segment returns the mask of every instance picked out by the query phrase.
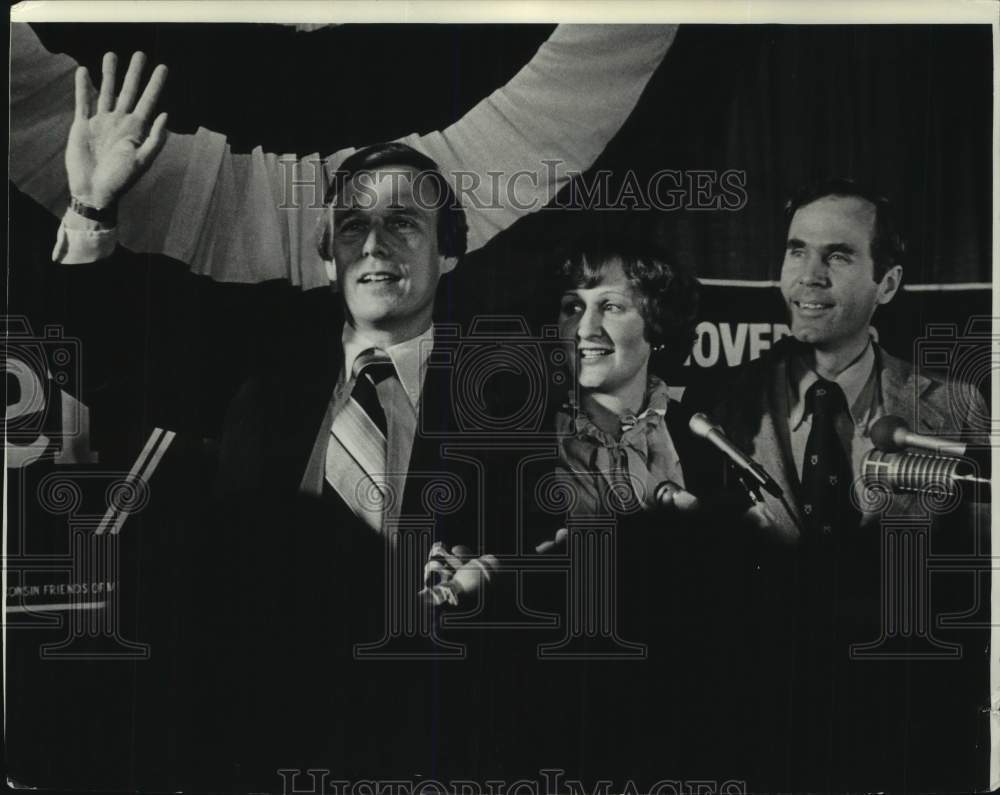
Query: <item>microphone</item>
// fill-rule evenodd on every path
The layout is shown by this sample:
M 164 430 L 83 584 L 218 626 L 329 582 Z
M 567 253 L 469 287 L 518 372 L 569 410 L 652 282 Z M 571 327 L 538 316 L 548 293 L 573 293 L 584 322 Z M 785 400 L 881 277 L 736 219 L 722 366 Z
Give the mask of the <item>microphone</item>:
M 721 427 L 715 424 L 703 413 L 694 413 L 689 422 L 689 428 L 696 435 L 709 441 L 734 462 L 738 468 L 746 474 L 761 487 L 779 499 L 784 496 L 781 488 L 766 471 L 762 466 L 744 453 L 726 437 Z
M 693 494 L 672 481 L 666 480 L 656 486 L 653 492 L 653 503 L 656 507 L 668 509 L 676 509 L 682 511 L 692 511 L 698 509 L 700 504 L 698 498 Z
M 949 496 L 954 495 L 962 483 L 989 490 L 991 484 L 989 479 L 976 476 L 967 460 L 949 456 L 905 452 L 899 453 L 873 449 L 866 454 L 862 461 L 862 473 L 866 486 L 881 484 L 887 486 L 894 492 L 919 492 L 934 488 L 941 489 Z
M 956 456 L 972 459 L 987 473 L 991 470 L 991 456 L 989 447 L 972 446 L 964 443 L 913 432 L 904 420 L 893 414 L 881 418 L 872 425 L 869 432 L 873 442 L 880 451 L 891 453 L 904 452 L 908 446 L 947 456 Z

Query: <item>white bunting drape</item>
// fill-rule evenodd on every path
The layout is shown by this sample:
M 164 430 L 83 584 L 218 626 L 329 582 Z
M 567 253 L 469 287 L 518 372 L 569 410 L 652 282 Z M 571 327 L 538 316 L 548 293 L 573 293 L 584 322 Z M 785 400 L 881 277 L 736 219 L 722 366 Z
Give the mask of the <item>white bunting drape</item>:
M 464 195 L 469 223 L 469 250 L 479 248 L 525 213 L 543 207 L 574 174 L 589 168 L 625 121 L 676 36 L 676 25 L 561 25 L 515 76 L 446 129 L 400 139 L 435 159 L 454 184 L 465 174 L 495 175 Z M 130 190 L 120 204 L 120 244 L 135 252 L 164 254 L 188 264 L 193 272 L 224 282 L 250 283 L 281 278 L 306 289 L 329 283 L 314 241 L 325 177 L 355 149 L 340 150 L 326 158 L 265 152 L 259 146 L 248 154 L 233 153 L 224 135 L 201 127 L 193 134 L 171 133 L 153 166 Z M 48 53 L 27 23 L 12 24 L 10 177 L 16 186 L 53 213 L 61 216 L 68 202 L 63 153 L 73 113 L 73 74 L 78 64 L 70 56 Z

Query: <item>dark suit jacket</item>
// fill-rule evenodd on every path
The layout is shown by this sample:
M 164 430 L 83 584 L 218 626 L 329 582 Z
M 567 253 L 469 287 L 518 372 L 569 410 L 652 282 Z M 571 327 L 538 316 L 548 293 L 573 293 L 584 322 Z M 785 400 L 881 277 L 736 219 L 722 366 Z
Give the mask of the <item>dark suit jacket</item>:
M 231 697 L 233 704 L 256 703 L 257 720 L 232 721 L 255 732 L 244 765 L 260 765 L 261 776 L 267 776 L 267 765 L 283 759 L 306 767 L 325 766 L 349 778 L 393 774 L 406 777 L 427 769 L 466 771 L 468 765 L 488 765 L 489 757 L 462 750 L 487 726 L 462 724 L 455 716 L 469 710 L 470 682 L 483 673 L 473 662 L 358 658 L 355 647 L 385 640 L 399 618 L 392 597 L 402 590 L 416 596 L 429 543 L 461 544 L 482 555 L 490 501 L 505 497 L 489 490 L 490 460 L 463 441 L 455 409 L 454 369 L 430 363 L 425 375 L 414 442 L 403 491 L 399 542 L 391 549 L 330 490 L 322 497 L 301 492 L 301 485 L 319 440 L 329 437 L 328 409 L 342 364 L 340 303 L 331 294 L 321 317 L 314 314 L 303 331 L 292 336 L 285 355 L 243 385 L 229 407 L 221 438 L 217 501 L 229 523 L 224 546 L 240 555 L 238 600 L 230 601 L 234 626 L 248 628 L 234 643 L 245 648 L 265 630 L 270 640 Z M 466 646 L 466 655 L 476 658 L 476 632 L 449 632 L 436 625 L 441 637 Z M 399 645 L 386 651 L 426 653 L 431 643 L 397 638 Z M 261 581 L 271 581 L 271 587 L 260 591 Z M 223 548 L 210 557 L 225 559 Z M 310 702 L 316 712 L 301 711 Z M 409 545 L 419 536 L 423 546 Z
M 768 470 L 785 492 L 788 508 L 767 494 L 766 502 L 777 522 L 746 549 L 744 600 L 734 603 L 742 629 L 737 640 L 743 663 L 734 687 L 733 719 L 745 726 L 746 777 L 752 790 L 962 788 L 974 779 L 958 777 L 954 759 L 963 759 L 970 768 L 983 764 L 977 755 L 983 741 L 983 722 L 976 715 L 987 699 L 986 631 L 971 626 L 949 630 L 937 623 L 948 612 L 975 614 L 977 604 L 988 602 L 986 580 L 966 573 L 952 577 L 930 576 L 918 554 L 950 553 L 974 557 L 987 554 L 988 505 L 963 505 L 937 516 L 919 495 L 896 494 L 878 511 L 866 515 L 859 529 L 822 540 L 802 537 L 795 520 L 801 516 L 799 479 L 792 455 L 787 419 L 788 365 L 797 343 L 788 337 L 761 358 L 735 371 L 726 387 L 709 395 L 692 388 L 684 401 L 713 415 L 733 441 Z M 901 417 L 916 432 L 968 439 L 987 414 L 982 398 L 970 385 L 926 376 L 882 349 L 876 348 L 884 413 Z M 962 644 L 963 655 L 920 662 L 943 642 Z M 850 651 L 865 643 L 886 657 L 863 658 Z M 905 553 L 891 573 L 884 570 L 884 560 L 893 554 Z M 887 532 L 899 532 L 895 546 L 886 546 Z M 933 533 L 917 533 L 930 522 Z M 921 602 L 906 601 L 921 593 Z
M 338 299 L 331 292 L 273 364 L 245 382 L 228 408 L 220 444 L 220 464 L 217 492 L 224 500 L 239 497 L 284 501 L 298 498 L 303 491 L 303 478 L 325 459 L 315 455 L 318 440 L 328 438 L 330 417 L 328 411 L 343 363 L 341 336 L 343 313 Z M 445 447 L 462 436 L 454 409 L 453 369 L 432 364 L 427 370 L 420 399 L 418 422 L 402 498 L 401 517 L 404 522 L 430 523 L 435 537 L 451 546 L 460 542 L 478 551 L 475 505 L 481 495 L 476 493 L 474 466 L 447 455 Z M 363 532 L 364 526 L 336 494 L 327 494 L 328 509 L 337 517 L 341 532 Z M 453 496 L 439 504 L 434 498 L 444 491 Z M 310 472 L 311 480 L 318 480 L 315 470 Z
M 129 521 L 124 538 L 141 549 L 127 552 L 126 570 L 136 569 L 136 588 L 126 596 L 141 626 L 140 636 L 157 650 L 153 662 L 139 669 L 147 686 L 176 694 L 154 710 L 145 696 L 135 710 L 144 729 L 138 783 L 156 788 L 182 788 L 211 781 L 220 788 L 261 790 L 278 786 L 277 767 L 325 767 L 352 779 L 439 769 L 452 737 L 473 734 L 451 717 L 457 707 L 446 699 L 467 699 L 465 687 L 440 689 L 441 663 L 354 659 L 355 644 L 382 640 L 391 625 L 385 602 L 388 547 L 339 500 L 300 494 L 299 485 L 322 425 L 342 363 L 342 313 L 336 295 L 316 289 L 305 293 L 281 290 L 279 311 L 261 314 L 259 337 L 268 344 L 225 408 L 220 429 L 188 421 L 202 415 L 201 372 L 181 353 L 176 369 L 136 358 L 128 378 L 140 383 L 122 402 L 144 424 L 165 426 L 180 433 L 151 481 L 152 505 Z M 489 479 L 487 465 L 468 448 L 451 456 L 443 447 L 458 440 L 450 368 L 434 366 L 427 371 L 401 512 L 425 538 L 480 551 L 479 534 L 489 515 L 482 487 Z M 128 321 L 147 322 L 141 300 L 115 286 L 133 262 L 56 269 L 79 316 L 68 320 L 69 332 L 82 340 L 92 392 L 82 397 L 98 407 L 109 383 L 124 381 L 115 348 L 145 335 L 123 322 L 121 309 L 135 309 Z M 424 562 L 415 551 L 403 587 L 416 594 Z M 236 294 L 268 294 L 269 286 L 219 286 L 226 301 Z M 151 412 L 145 373 L 167 373 L 153 393 L 158 409 Z M 151 769 L 195 770 L 192 776 L 166 780 L 152 777 Z M 200 290 L 194 278 L 184 274 L 176 305 Z M 163 734 L 181 738 L 170 765 L 158 758 L 169 745 Z M 134 457 L 149 431 L 147 426 L 125 454 Z M 206 339 L 184 339 L 185 344 L 210 345 Z M 212 464 L 192 467 L 194 457 Z M 455 677 L 457 663 L 444 664 Z
M 708 411 L 737 445 L 766 468 L 786 495 L 787 506 L 765 493 L 765 500 L 777 522 L 771 532 L 776 539 L 797 543 L 801 534 L 798 526 L 802 521 L 799 477 L 792 454 L 788 423 L 788 397 L 787 392 L 789 359 L 797 344 L 793 338 L 785 338 L 766 355 L 740 368 L 716 396 L 700 395 L 696 389 L 685 397 L 685 404 Z M 982 397 L 974 388 L 960 381 L 943 381 L 915 371 L 912 365 L 897 358 L 876 345 L 876 363 L 885 414 L 901 417 L 916 433 L 968 439 L 977 427 L 976 417 L 984 417 L 988 414 Z M 915 494 L 894 494 L 890 505 L 872 505 L 889 518 L 925 518 L 928 512 Z M 877 512 L 864 513 L 863 525 L 870 525 L 878 519 Z

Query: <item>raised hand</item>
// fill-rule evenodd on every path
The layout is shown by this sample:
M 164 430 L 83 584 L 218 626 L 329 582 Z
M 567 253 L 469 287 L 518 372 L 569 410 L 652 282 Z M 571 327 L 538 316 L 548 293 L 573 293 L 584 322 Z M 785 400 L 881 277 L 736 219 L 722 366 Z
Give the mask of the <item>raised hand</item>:
M 138 99 L 141 77 L 146 59 L 141 51 L 133 54 L 119 94 L 115 97 L 117 56 L 109 52 L 103 57 L 102 78 L 95 111 L 92 113 L 92 92 L 87 71 L 83 66 L 77 69 L 75 77 L 75 116 L 70 130 L 65 157 L 67 173 L 71 194 L 83 203 L 99 209 L 113 204 L 146 171 L 165 141 L 167 113 L 161 113 L 150 123 L 167 75 L 167 69 L 162 64 L 156 67 Z

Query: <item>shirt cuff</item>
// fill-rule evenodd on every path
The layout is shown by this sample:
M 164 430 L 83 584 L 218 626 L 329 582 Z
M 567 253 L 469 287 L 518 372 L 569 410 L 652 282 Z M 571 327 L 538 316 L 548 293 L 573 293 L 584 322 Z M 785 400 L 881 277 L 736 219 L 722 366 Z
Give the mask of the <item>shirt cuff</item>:
M 118 240 L 117 227 L 103 228 L 97 222 L 87 219 L 67 208 L 58 231 L 55 246 L 52 253 L 53 261 L 66 265 L 90 263 L 109 257 L 114 251 Z

